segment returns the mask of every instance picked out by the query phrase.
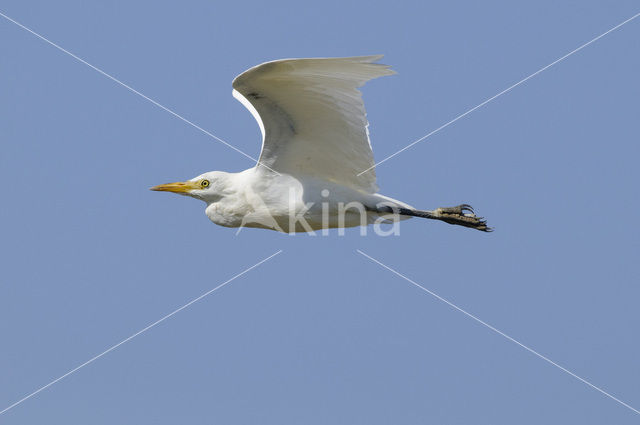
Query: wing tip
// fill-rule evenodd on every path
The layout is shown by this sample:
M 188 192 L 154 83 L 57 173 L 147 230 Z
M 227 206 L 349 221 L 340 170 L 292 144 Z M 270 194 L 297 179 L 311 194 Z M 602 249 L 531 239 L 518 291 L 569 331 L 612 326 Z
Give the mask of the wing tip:
M 397 73 L 390 65 L 378 63 L 375 63 L 383 58 L 383 54 L 345 57 L 320 57 L 292 59 L 282 59 L 266 62 L 255 66 L 251 68 L 234 78 L 231 86 L 239 91 L 244 84 L 255 77 L 268 74 L 269 71 L 283 64 L 306 63 L 320 62 L 327 61 L 327 63 L 338 63 L 351 64 L 363 70 L 368 70 L 366 77 L 360 84 L 360 86 L 369 80 L 380 77 L 393 75 Z
M 345 58 L 343 59 L 356 59 L 353 62 L 370 64 L 380 70 L 380 76 L 385 76 L 397 74 L 395 70 L 391 69 L 391 65 L 376 63 L 384 57 L 384 54 L 376 54 L 374 55 L 360 56 Z
M 384 54 L 376 54 L 372 55 L 357 56 L 351 57 L 346 57 L 343 59 L 350 59 L 354 61 L 355 62 L 372 63 L 376 62 L 384 57 Z

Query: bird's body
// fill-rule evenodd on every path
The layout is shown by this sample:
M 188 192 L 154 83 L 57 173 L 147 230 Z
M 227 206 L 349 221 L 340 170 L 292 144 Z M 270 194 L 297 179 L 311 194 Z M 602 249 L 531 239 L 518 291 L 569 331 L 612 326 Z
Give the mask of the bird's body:
M 370 79 L 394 73 L 387 66 L 374 63 L 381 55 L 346 58 L 291 59 L 269 62 L 250 69 L 236 78 L 233 83 L 233 94 L 253 115 L 260 127 L 263 137 L 262 153 L 256 166 L 239 173 L 207 172 L 186 182 L 157 185 L 153 190 L 169 191 L 201 199 L 207 203 L 206 214 L 214 223 L 227 227 L 254 227 L 271 229 L 289 233 L 366 225 L 374 222 L 403 220 L 415 215 L 488 231 L 485 221 L 475 216 L 469 205 L 426 211 L 415 210 L 411 206 L 378 193 L 367 121 L 359 87 Z
M 216 224 L 227 227 L 252 227 L 273 229 L 289 233 L 311 231 L 326 228 L 336 228 L 351 227 L 372 223 L 388 214 L 376 212 L 376 206 L 385 203 L 410 208 L 410 206 L 379 194 L 368 194 L 343 185 L 312 177 L 298 178 L 284 174 L 276 174 L 263 167 L 256 167 L 237 173 L 224 173 L 220 172 L 206 173 L 198 178 L 224 182 L 224 196 L 213 202 L 207 202 L 206 215 Z

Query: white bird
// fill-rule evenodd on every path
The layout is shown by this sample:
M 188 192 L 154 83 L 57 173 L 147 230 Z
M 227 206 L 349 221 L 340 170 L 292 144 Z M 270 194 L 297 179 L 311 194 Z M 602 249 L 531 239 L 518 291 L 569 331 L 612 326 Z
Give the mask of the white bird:
M 401 220 L 415 216 L 433 219 L 486 231 L 491 231 L 481 217 L 477 217 L 468 204 L 428 211 L 418 210 L 404 203 L 378 193 L 374 168 L 375 164 L 370 143 L 365 109 L 359 87 L 369 80 L 394 73 L 389 66 L 375 63 L 382 55 L 371 56 L 332 58 L 285 59 L 261 64 L 244 72 L 233 80 L 233 95 L 252 113 L 262 131 L 262 151 L 256 166 L 238 173 L 215 171 L 204 173 L 188 181 L 154 186 L 151 190 L 172 192 L 197 198 L 207 203 L 205 214 L 216 224 L 228 227 L 254 227 L 271 229 L 289 233 L 322 229 L 361 226 L 378 221 Z

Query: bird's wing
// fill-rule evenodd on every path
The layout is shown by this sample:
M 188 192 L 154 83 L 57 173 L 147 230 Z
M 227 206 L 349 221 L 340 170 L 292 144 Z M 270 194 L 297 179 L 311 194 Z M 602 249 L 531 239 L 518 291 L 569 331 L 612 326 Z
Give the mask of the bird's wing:
M 263 141 L 259 162 L 276 171 L 297 176 L 313 176 L 371 193 L 377 192 L 376 177 L 373 169 L 358 177 L 358 174 L 374 165 L 373 155 L 369 139 L 367 119 L 361 93 L 358 88 L 370 79 L 395 73 L 386 65 L 372 63 L 383 56 L 370 56 L 338 58 L 286 59 L 261 64 L 246 71 L 233 80 L 233 95 L 251 112 L 261 128 Z

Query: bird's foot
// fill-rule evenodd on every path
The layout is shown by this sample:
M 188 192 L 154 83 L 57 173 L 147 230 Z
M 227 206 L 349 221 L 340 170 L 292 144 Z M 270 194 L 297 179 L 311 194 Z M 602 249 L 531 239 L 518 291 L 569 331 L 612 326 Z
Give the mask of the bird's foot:
M 493 231 L 493 229 L 487 226 L 486 221 L 483 217 L 477 217 L 474 212 L 473 208 L 467 204 L 462 204 L 454 207 L 437 208 L 433 213 L 437 219 L 444 221 L 450 224 L 468 227 L 487 232 Z

